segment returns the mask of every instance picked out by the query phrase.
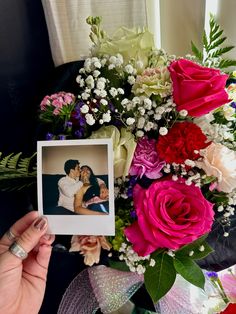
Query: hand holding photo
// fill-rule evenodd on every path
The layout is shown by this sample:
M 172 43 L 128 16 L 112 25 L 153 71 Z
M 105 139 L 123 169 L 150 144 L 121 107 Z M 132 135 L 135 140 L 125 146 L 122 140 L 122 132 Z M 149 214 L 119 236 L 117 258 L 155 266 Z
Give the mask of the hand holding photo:
M 114 203 L 113 180 L 113 164 L 112 141 L 108 139 L 101 140 L 97 139 L 91 139 L 87 140 L 82 140 L 38 141 L 38 205 L 40 214 L 47 216 L 49 222 L 50 232 L 57 234 L 71 234 L 110 235 L 114 235 Z

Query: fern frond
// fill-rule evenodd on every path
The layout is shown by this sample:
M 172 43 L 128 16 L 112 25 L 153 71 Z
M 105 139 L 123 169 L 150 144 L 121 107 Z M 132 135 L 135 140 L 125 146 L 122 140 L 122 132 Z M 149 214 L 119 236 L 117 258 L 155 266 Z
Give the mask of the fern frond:
M 25 158 L 21 158 L 22 153 L 15 154 L 13 153 L 9 155 L 4 157 L 0 161 L 0 191 L 9 191 L 20 190 L 28 188 L 36 183 L 37 171 L 35 155 L 37 154 L 35 153 L 29 157 Z M 3 155 L 0 153 L 0 157 Z
M 8 168 L 12 169 L 16 169 L 17 165 L 17 164 L 22 153 L 21 152 L 17 154 L 12 156 L 8 159 L 7 166 Z
M 206 50 L 208 52 L 209 52 L 214 49 L 218 47 L 224 42 L 225 42 L 226 38 L 227 37 L 223 37 L 214 42 L 211 41 L 211 43 Z
M 9 160 L 13 154 L 12 152 L 11 154 L 10 154 L 6 156 L 0 160 L 0 168 L 5 168 L 6 167 Z
M 221 60 L 219 66 L 221 69 L 227 68 L 232 66 L 236 66 L 236 60 L 226 59 L 228 60 Z
M 212 54 L 210 54 L 208 55 L 212 58 L 216 58 L 220 56 L 233 49 L 235 47 L 233 46 L 229 46 L 215 50 Z
M 221 57 L 226 53 L 232 50 L 235 46 L 228 46 L 222 47 L 228 37 L 223 36 L 223 30 L 220 29 L 220 25 L 216 22 L 215 17 L 210 13 L 210 19 L 209 24 L 210 28 L 209 35 L 207 35 L 205 30 L 204 30 L 202 39 L 203 43 L 203 50 L 198 49 L 195 44 L 191 42 L 192 51 L 194 55 L 198 60 L 201 64 L 210 67 L 217 67 L 221 69 L 225 69 L 235 64 L 234 60 L 231 60 Z
M 203 54 L 195 45 L 191 40 L 191 45 L 192 51 L 195 57 L 200 61 L 204 60 L 203 59 Z

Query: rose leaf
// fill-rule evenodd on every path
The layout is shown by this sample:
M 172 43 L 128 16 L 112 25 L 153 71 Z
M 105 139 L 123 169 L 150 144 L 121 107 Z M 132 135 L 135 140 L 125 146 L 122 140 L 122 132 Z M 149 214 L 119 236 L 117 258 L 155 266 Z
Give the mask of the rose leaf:
M 144 280 L 145 286 L 154 303 L 158 302 L 158 300 L 164 296 L 171 288 L 175 281 L 176 276 L 176 272 L 173 263 L 173 258 L 168 255 L 164 252 L 161 254 L 159 254 L 155 256 L 155 262 L 156 262 L 154 267 L 149 266 L 145 272 L 144 275 Z
M 202 238 L 199 242 L 198 240 L 189 245 L 185 246 L 179 250 L 175 252 L 175 256 L 180 259 L 186 257 L 194 260 L 198 260 L 204 258 L 214 251 L 213 250 L 209 244 L 205 241 Z M 202 250 L 201 251 L 201 246 L 204 249 Z
M 186 258 L 177 259 L 176 257 L 174 260 L 174 266 L 177 272 L 186 280 L 196 286 L 202 289 L 204 289 L 205 279 L 204 275 L 201 269 L 192 259 L 188 258 L 184 257 Z

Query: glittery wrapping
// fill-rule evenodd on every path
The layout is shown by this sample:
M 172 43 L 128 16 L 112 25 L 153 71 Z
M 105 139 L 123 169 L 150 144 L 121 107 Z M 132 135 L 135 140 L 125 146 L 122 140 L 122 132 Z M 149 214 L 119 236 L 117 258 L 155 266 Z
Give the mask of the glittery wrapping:
M 94 294 L 93 293 L 89 278 L 88 270 L 86 269 L 78 274 L 73 280 L 70 284 L 62 298 L 57 314 L 91 314 L 95 313 L 99 307 L 98 303 Z
M 99 303 L 100 308 L 103 314 L 107 314 L 117 310 L 128 301 L 135 292 L 140 288 L 143 283 L 143 276 L 135 273 L 121 271 L 103 266 L 96 267 L 89 268 L 89 275 L 91 286 L 93 287 L 93 291 Z
M 161 314 L 199 314 L 218 313 L 222 311 L 226 306 L 221 297 L 218 290 L 213 286 L 211 282 L 207 276 L 205 276 L 205 291 L 193 285 L 188 282 L 181 276 L 177 275 L 176 280 L 173 286 L 169 292 L 158 302 L 158 307 L 154 307 L 159 310 Z
M 128 301 L 131 297 L 139 288 L 143 283 L 143 276 L 133 273 L 120 271 L 100 265 L 95 267 L 88 268 L 78 274 L 70 284 L 62 298 L 57 314 L 91 314 L 96 313 L 97 309 L 100 308 L 103 314 L 108 314 L 116 310 L 117 310 Z

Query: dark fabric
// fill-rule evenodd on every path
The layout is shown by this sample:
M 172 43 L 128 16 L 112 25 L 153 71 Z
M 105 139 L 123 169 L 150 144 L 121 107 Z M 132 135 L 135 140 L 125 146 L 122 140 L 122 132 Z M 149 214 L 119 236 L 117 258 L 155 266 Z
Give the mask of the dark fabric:
M 0 108 L 0 133 L 1 137 L 0 146 L 0 151 L 6 152 L 33 152 L 36 148 L 35 142 L 36 136 L 36 130 L 37 112 L 39 103 L 47 90 L 48 80 L 54 68 L 50 48 L 46 24 L 43 10 L 41 0 L 8 0 L 6 1 L 0 1 L 0 76 L 0 97 L 1 101 Z

